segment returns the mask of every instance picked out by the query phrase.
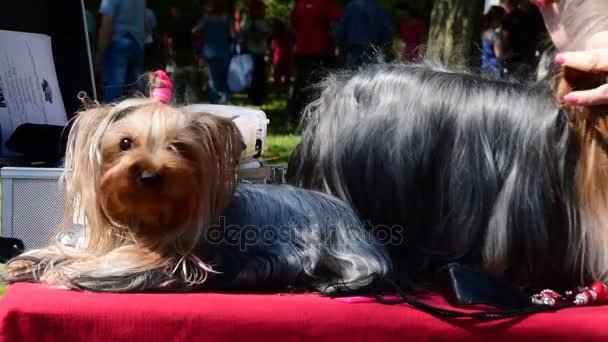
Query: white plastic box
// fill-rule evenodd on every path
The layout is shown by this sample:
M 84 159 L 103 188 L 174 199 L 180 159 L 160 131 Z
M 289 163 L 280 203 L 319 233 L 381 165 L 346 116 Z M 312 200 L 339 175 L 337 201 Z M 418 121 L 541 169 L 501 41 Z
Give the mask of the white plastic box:
M 266 147 L 266 140 L 267 128 L 269 121 L 263 111 L 249 108 L 233 106 L 205 104 L 196 104 L 183 107 L 185 111 L 206 113 L 233 119 L 240 131 L 246 144 L 245 157 L 254 158 L 259 158 Z

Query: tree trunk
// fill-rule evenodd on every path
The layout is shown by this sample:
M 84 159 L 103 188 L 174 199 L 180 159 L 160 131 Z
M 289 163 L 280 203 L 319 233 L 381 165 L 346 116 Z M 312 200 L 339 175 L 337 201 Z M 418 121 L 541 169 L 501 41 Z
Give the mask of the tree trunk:
M 428 46 L 428 54 L 431 59 L 445 64 L 472 67 L 479 67 L 480 62 L 481 20 L 483 14 L 484 0 L 436 0 L 431 15 L 431 19 Z

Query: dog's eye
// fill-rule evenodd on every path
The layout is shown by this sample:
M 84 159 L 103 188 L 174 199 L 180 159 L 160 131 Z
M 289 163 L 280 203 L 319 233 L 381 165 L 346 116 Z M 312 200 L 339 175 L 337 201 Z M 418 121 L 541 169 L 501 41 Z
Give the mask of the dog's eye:
M 134 144 L 132 140 L 128 138 L 122 138 L 119 144 L 121 151 L 126 151 L 131 150 Z
M 187 144 L 178 142 L 173 142 L 175 143 L 170 144 L 169 149 L 174 152 L 183 155 L 188 153 L 189 152 L 189 148 Z

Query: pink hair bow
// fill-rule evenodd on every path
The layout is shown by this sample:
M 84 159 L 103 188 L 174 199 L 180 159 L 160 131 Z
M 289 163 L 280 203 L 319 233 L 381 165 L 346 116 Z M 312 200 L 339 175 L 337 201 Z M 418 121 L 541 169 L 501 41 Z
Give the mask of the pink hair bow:
M 152 98 L 153 98 L 161 102 L 166 104 L 170 103 L 172 94 L 171 93 L 173 88 L 173 84 L 168 76 L 163 70 L 158 70 L 153 73 L 156 76 L 152 84 L 154 88 L 152 92 Z

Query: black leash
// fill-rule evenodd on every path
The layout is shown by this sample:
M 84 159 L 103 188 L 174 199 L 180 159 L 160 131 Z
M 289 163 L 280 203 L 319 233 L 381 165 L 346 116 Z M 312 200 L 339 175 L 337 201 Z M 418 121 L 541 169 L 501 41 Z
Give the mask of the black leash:
M 386 305 L 392 305 L 407 304 L 419 310 L 430 314 L 437 317 L 454 318 L 471 318 L 485 320 L 499 320 L 512 318 L 529 316 L 534 314 L 546 312 L 554 312 L 563 309 L 573 307 L 574 303 L 566 303 L 554 306 L 544 305 L 532 305 L 528 307 L 506 310 L 501 309 L 472 312 L 440 308 L 423 302 L 414 298 L 403 291 L 393 280 L 384 278 L 383 282 L 389 285 L 400 299 L 394 300 L 387 300 L 381 295 L 375 295 L 377 302 Z

